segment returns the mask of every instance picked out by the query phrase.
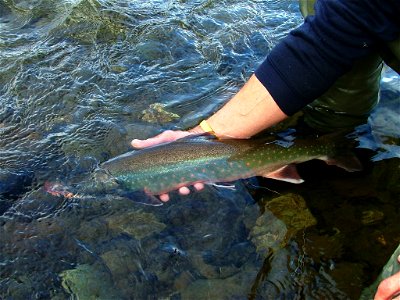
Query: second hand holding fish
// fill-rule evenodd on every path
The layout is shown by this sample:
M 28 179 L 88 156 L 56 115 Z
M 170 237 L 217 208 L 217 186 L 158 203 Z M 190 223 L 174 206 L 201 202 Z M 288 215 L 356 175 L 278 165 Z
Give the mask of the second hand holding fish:
M 141 149 L 154 146 L 160 144 L 165 143 L 172 142 L 181 138 L 196 134 L 201 133 L 201 128 L 196 128 L 191 131 L 175 131 L 169 130 L 165 131 L 158 135 L 145 140 L 140 140 L 136 139 L 132 140 L 131 145 L 137 149 Z M 190 194 L 190 189 L 186 186 L 182 186 L 178 190 L 181 195 L 186 195 Z M 204 183 L 196 183 L 192 186 L 198 191 L 204 189 Z M 169 195 L 167 193 L 159 195 L 160 200 L 164 202 L 169 201 Z

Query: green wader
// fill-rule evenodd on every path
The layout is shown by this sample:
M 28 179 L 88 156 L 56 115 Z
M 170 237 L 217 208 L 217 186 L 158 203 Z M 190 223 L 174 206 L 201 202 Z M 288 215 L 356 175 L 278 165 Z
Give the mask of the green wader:
M 303 109 L 304 115 L 304 120 L 306 124 L 313 128 L 323 132 L 328 132 L 335 131 L 339 129 L 351 129 L 358 125 L 366 122 L 371 111 L 379 101 L 379 89 L 383 64 L 382 57 L 394 69 L 398 72 L 400 71 L 400 39 L 385 46 L 381 53 L 374 53 L 356 62 L 350 71 L 338 79 L 336 83 L 324 94 Z M 316 0 L 299 0 L 301 13 L 304 17 L 315 14 L 314 5 Z
M 360 300 L 368 300 L 373 299 L 379 284 L 382 280 L 389 277 L 394 274 L 398 272 L 400 272 L 400 265 L 397 261 L 397 258 L 400 254 L 400 244 L 387 263 L 383 268 L 381 273 L 373 284 L 369 287 L 363 290 L 363 291 L 360 297 Z
M 340 78 L 337 81 L 327 92 L 304 109 L 304 120 L 310 126 L 320 131 L 334 131 L 338 129 L 350 129 L 359 124 L 366 122 L 370 112 L 379 101 L 379 88 L 383 61 L 400 75 L 400 38 L 383 46 L 379 53 L 373 54 L 355 63 L 352 69 Z M 384 279 L 400 271 L 400 266 L 397 261 L 397 256 L 400 255 L 400 244 L 373 285 L 363 291 L 360 299 L 372 299 L 376 291 L 378 284 Z M 316 0 L 299 0 L 301 13 L 304 17 L 315 14 L 314 5 Z

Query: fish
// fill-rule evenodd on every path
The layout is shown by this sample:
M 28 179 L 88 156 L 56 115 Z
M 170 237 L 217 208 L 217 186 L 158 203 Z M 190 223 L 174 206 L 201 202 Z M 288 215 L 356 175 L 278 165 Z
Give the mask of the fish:
M 183 138 L 175 141 L 139 150 L 134 150 L 113 158 L 100 164 L 92 181 L 86 189 L 81 187 L 84 193 L 102 190 L 106 192 L 118 190 L 127 193 L 143 192 L 148 196 L 156 196 L 170 192 L 184 186 L 193 185 L 197 183 L 211 184 L 216 183 L 227 183 L 257 176 L 298 184 L 304 181 L 300 176 L 296 168 L 297 164 L 316 159 L 325 161 L 328 165 L 335 165 L 349 172 L 359 171 L 363 168 L 356 156 L 334 138 L 326 137 L 303 139 L 297 138 L 288 147 L 281 139 L 271 138 L 237 140 L 239 139 L 221 140 L 203 135 Z M 63 188 L 59 190 L 63 196 L 75 194 Z M 47 187 L 48 191 L 54 195 L 58 190 Z

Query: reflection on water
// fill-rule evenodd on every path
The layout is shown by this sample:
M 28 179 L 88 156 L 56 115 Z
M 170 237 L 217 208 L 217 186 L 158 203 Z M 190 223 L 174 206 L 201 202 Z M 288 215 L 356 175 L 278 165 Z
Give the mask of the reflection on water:
M 78 181 L 92 171 L 99 163 L 128 150 L 130 139 L 147 137 L 167 128 L 186 128 L 193 125 L 216 109 L 235 92 L 277 41 L 302 21 L 295 1 L 225 1 L 221 0 L 165 1 L 84 0 L 58 1 L 49 0 L 21 1 L 0 0 L 0 245 L 0 299 L 66 299 L 73 293 L 83 300 L 93 296 L 102 299 L 170 298 L 175 299 L 214 298 L 357 298 L 362 288 L 370 284 L 400 240 L 400 230 L 397 225 L 399 182 L 399 144 L 398 125 L 399 102 L 398 75 L 388 72 L 384 78 L 381 102 L 367 124 L 356 129 L 354 138 L 360 142 L 360 156 L 375 157 L 362 173 L 348 174 L 313 162 L 302 167 L 306 183 L 296 186 L 268 181 L 259 183 L 271 190 L 247 188 L 239 181 L 234 190 L 212 187 L 185 198 L 174 195 L 170 203 L 161 207 L 149 207 L 109 195 L 93 198 L 70 199 L 58 198 L 44 192 L 42 186 L 48 180 Z M 276 203 L 286 203 L 283 209 Z

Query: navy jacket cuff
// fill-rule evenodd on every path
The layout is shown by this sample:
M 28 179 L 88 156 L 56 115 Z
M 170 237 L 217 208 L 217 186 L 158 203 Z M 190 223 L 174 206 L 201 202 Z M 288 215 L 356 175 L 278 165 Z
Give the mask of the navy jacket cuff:
M 281 110 L 287 115 L 290 116 L 302 109 L 309 102 L 296 92 L 293 87 L 289 86 L 287 79 L 282 76 L 279 71 L 279 68 L 275 68 L 268 56 L 261 65 L 257 69 L 255 72 L 255 75 L 258 79 L 268 91 Z

